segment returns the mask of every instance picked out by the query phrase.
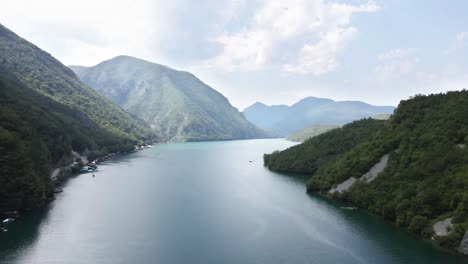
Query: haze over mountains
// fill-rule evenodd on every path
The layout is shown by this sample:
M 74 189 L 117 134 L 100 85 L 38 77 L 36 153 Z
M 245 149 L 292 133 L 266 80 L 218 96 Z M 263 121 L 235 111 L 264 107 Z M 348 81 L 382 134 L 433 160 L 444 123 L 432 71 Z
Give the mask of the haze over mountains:
M 362 118 L 373 117 L 382 114 L 390 114 L 394 112 L 395 107 L 391 106 L 375 106 L 359 101 L 334 101 L 330 99 L 311 97 L 307 97 L 290 106 L 284 105 L 277 105 L 269 106 L 259 102 L 252 105 L 244 110 L 244 114 L 249 121 L 263 129 L 271 132 L 279 136 L 287 136 L 312 125 L 342 125 Z
M 166 140 L 187 141 L 245 139 L 267 137 L 267 133 L 248 122 L 242 114 L 232 106 L 224 96 L 201 81 L 191 73 L 175 70 L 168 67 L 128 56 L 119 56 L 92 67 L 71 66 L 80 79 L 101 94 L 119 105 L 129 112 L 137 115 L 147 122 L 160 138 Z

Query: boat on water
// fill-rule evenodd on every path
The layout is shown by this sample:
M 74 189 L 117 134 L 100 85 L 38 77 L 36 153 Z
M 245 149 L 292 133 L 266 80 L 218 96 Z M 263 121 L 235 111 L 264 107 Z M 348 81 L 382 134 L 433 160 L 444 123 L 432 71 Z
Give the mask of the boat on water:
M 7 218 L 3 220 L 2 223 L 4 224 L 8 224 L 16 220 L 12 218 Z

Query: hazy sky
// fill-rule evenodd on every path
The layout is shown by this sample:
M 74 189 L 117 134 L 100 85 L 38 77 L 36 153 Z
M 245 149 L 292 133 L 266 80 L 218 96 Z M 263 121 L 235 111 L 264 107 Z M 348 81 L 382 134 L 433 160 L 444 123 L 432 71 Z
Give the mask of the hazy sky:
M 188 70 L 229 98 L 232 104 L 241 109 L 258 100 L 268 104 L 290 104 L 306 96 L 327 97 L 338 100 L 360 100 L 379 105 L 396 105 L 399 101 L 417 93 L 428 93 L 468 88 L 468 0 L 439 1 L 423 0 L 333 0 L 329 1 L 317 0 L 196 0 L 73 0 L 15 0 L 2 2 L 0 10 L 0 23 L 47 51 L 67 65 L 80 65 L 91 66 L 121 54 L 134 56 L 182 70 Z

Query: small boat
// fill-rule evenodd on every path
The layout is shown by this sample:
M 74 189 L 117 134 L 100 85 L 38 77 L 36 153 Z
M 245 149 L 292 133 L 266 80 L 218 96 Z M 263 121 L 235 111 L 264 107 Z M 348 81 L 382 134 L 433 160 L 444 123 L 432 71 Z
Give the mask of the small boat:
M 5 232 L 9 231 L 8 230 L 6 227 L 2 226 L 0 226 L 0 231 Z
M 54 192 L 55 194 L 63 192 L 63 189 L 55 189 Z
M 7 218 L 3 220 L 3 224 L 7 224 L 12 222 L 16 220 L 12 218 Z

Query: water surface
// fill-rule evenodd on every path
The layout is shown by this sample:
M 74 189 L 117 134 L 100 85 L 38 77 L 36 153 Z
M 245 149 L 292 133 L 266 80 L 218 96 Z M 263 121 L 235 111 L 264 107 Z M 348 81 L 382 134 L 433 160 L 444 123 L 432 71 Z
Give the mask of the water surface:
M 253 263 L 382 263 L 468 263 L 468 259 L 441 251 L 372 215 L 356 210 L 345 210 L 338 204 L 318 197 L 306 195 L 303 181 L 268 171 L 263 167 L 262 154 L 294 145 L 281 139 L 221 142 L 183 143 L 164 144 L 103 164 L 94 179 L 90 174 L 84 174 L 67 181 L 63 192 L 44 210 L 31 213 L 11 225 L 8 232 L 0 234 L 0 263 L 69 263 L 73 264 L 104 263 L 204 263 Z

